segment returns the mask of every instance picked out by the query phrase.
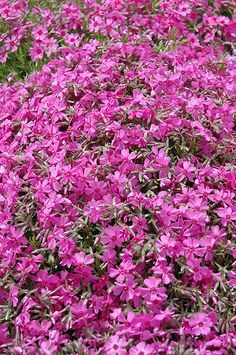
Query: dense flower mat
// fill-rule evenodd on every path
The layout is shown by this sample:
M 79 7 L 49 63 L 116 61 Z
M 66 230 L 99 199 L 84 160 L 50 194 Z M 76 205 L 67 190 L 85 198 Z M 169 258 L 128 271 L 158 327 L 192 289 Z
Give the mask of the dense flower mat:
M 0 68 L 2 84 L 0 92 L 0 354 L 131 354 L 218 355 L 235 353 L 236 341 L 235 293 L 236 175 L 235 164 L 236 150 L 235 127 L 236 58 L 233 49 L 236 25 L 232 1 L 178 0 L 151 1 L 147 0 L 61 1 L 10 1 L 0 0 Z

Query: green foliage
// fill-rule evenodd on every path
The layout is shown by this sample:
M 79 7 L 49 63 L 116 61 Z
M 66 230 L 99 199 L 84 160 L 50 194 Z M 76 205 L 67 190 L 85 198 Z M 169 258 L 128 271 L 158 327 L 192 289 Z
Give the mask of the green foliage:
M 25 43 L 20 46 L 16 52 L 10 53 L 6 63 L 0 63 L 0 83 L 6 82 L 9 75 L 13 74 L 13 79 L 12 83 L 19 81 L 23 81 L 31 72 L 37 71 L 41 69 L 43 64 L 47 62 L 46 59 L 36 62 L 32 61 L 28 54 L 30 45 L 29 43 Z

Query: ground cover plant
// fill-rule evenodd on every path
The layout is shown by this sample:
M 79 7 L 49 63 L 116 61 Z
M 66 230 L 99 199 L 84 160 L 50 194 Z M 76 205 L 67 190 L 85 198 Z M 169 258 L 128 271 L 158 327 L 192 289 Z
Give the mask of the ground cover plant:
M 139 0 L 19 1 L 0 0 L 0 295 L 0 354 L 120 354 L 141 355 L 145 354 L 204 355 L 235 354 L 236 342 L 235 317 L 236 255 L 236 172 L 235 168 L 236 136 L 235 109 L 236 73 L 234 1 L 218 0 Z

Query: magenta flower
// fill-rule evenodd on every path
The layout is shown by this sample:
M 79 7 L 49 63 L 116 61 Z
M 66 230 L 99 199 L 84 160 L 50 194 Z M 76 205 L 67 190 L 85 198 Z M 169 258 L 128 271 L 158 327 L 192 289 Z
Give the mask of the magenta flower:
M 106 352 L 106 354 L 111 355 L 115 355 L 115 354 L 119 355 L 123 355 L 127 354 L 126 348 L 127 344 L 127 342 L 125 339 L 125 337 L 120 337 L 116 335 L 113 336 L 112 335 L 106 343 L 104 348 Z
M 43 320 L 41 324 L 39 321 L 32 321 L 31 324 L 31 334 L 34 336 L 44 336 L 48 334 L 48 330 L 49 330 L 52 324 L 50 321 L 44 320 Z
M 177 210 L 171 206 L 166 203 L 163 203 L 161 210 L 159 215 L 162 222 L 165 226 L 169 226 L 171 223 L 171 222 L 176 220 L 177 218 Z
M 13 307 L 16 307 L 18 303 L 18 299 L 19 291 L 17 287 L 13 284 L 10 290 L 9 297 L 12 303 Z
M 94 257 L 90 255 L 86 255 L 82 252 L 78 252 L 80 253 L 76 253 L 73 258 L 74 264 L 77 268 L 83 268 L 88 265 L 92 264 L 94 261 Z
M 189 269 L 192 274 L 194 281 L 198 282 L 199 281 L 200 281 L 205 277 L 211 276 L 212 273 L 209 268 L 205 266 L 201 266 L 201 261 L 200 259 L 192 258 L 193 259 L 189 259 L 187 262 Z
M 213 323 L 211 319 L 206 313 L 200 312 L 194 316 L 189 319 L 189 324 L 191 328 L 192 335 L 196 335 L 197 336 L 201 335 L 205 335 L 209 334 L 213 325 Z
M 157 246 L 161 253 L 161 255 L 171 254 L 173 251 L 176 245 L 176 242 L 169 236 L 171 235 L 161 235 L 160 240 L 157 240 Z
M 7 336 L 8 332 L 7 331 L 7 326 L 4 324 L 0 324 L 0 345 L 7 344 L 10 340 Z
M 102 213 L 104 209 L 102 205 L 101 201 L 91 200 L 91 202 L 90 200 L 84 210 L 84 212 L 85 216 L 89 216 L 89 219 L 91 223 L 96 223 L 101 218 L 102 214 Z
M 166 261 L 164 257 L 163 259 L 165 260 L 161 260 L 159 259 L 156 264 L 152 269 L 155 275 L 156 275 L 160 278 L 161 278 L 163 283 L 167 285 L 168 284 L 172 282 L 174 278 L 174 276 L 172 272 L 172 268 L 171 267 L 166 265 Z
M 135 334 L 136 332 L 136 316 L 134 312 L 133 311 L 129 311 L 126 316 L 122 313 L 120 309 L 117 309 L 115 314 L 115 311 L 114 314 L 114 318 L 117 318 L 120 324 L 120 325 L 118 328 L 117 334 L 119 335 L 123 335 L 123 334 L 127 335 L 128 333 L 131 334 Z
M 88 311 L 86 305 L 87 302 L 85 302 L 79 301 L 81 302 L 71 304 L 71 306 L 70 308 L 73 315 L 75 315 L 77 323 L 78 322 L 82 320 L 85 320 L 88 316 Z
M 97 200 L 101 199 L 104 194 L 106 194 L 106 184 L 104 182 L 100 182 L 94 181 L 89 183 L 89 186 L 86 190 L 85 188 L 85 193 L 90 196 L 94 199 Z
M 236 272 L 232 271 L 228 273 L 228 275 L 230 278 L 229 282 L 228 283 L 230 287 L 235 287 L 236 285 Z
M 175 170 L 177 174 L 177 177 L 178 181 L 181 181 L 187 178 L 190 180 L 192 180 L 194 178 L 195 172 L 196 169 L 195 169 L 194 165 L 187 161 L 184 161 L 182 167 L 178 166 L 176 166 Z
M 219 208 L 217 211 L 218 216 L 221 217 L 222 225 L 225 226 L 229 223 L 235 223 L 232 221 L 236 221 L 236 212 L 233 211 L 231 207 L 226 207 L 222 208 Z
M 32 33 L 33 36 L 36 41 L 44 41 L 46 37 L 47 33 L 47 28 L 46 28 L 42 25 L 37 25 L 35 26 L 34 27 Z
M 121 295 L 119 296 L 122 301 L 128 301 L 133 300 L 133 299 L 135 295 L 135 289 L 136 285 L 133 277 L 128 277 L 125 281 L 121 282 L 115 282 L 115 288 L 114 286 L 113 291 L 114 295 Z
M 33 48 L 30 49 L 30 53 L 33 60 L 36 61 L 37 61 L 43 58 L 44 54 L 44 48 L 41 46 L 37 44 L 35 44 Z
M 106 245 L 110 248 L 114 248 L 116 246 L 121 247 L 124 237 L 121 232 L 122 232 L 121 228 L 117 227 L 108 226 L 104 231 L 104 235 L 101 238 L 101 240 L 102 244 Z
M 167 156 L 164 150 L 165 149 L 161 149 L 158 151 L 159 150 L 155 147 L 152 147 L 152 152 L 154 153 L 155 157 L 155 163 L 153 164 L 153 168 L 160 172 L 160 178 L 162 178 L 166 177 L 166 175 L 167 169 L 171 160 L 170 157 Z
M 123 261 L 120 266 L 116 268 L 110 268 L 110 269 L 109 273 L 110 277 L 115 277 L 118 283 L 119 282 L 123 282 L 127 276 L 129 276 L 131 271 L 134 270 L 135 267 L 131 261 Z
M 153 354 L 155 353 L 155 349 L 153 345 L 147 344 L 144 342 L 140 342 L 134 347 L 133 347 L 129 350 L 129 354 L 132 355 L 146 355 Z
M 200 246 L 200 241 L 196 238 L 186 238 L 183 242 L 183 251 L 185 255 L 188 260 L 194 258 L 194 255 L 198 255 L 201 251 Z
M 139 218 L 135 216 L 132 219 L 132 221 L 134 224 L 133 230 L 136 232 L 147 231 L 148 229 L 147 223 L 145 218 Z
M 124 192 L 125 188 L 126 183 L 127 185 L 128 180 L 125 174 L 123 174 L 119 171 L 117 171 L 113 174 L 109 174 L 108 177 L 113 184 L 112 183 L 111 187 L 114 191 L 118 191 L 120 193 Z
M 142 287 L 138 289 L 140 290 L 138 291 L 142 297 L 144 297 L 145 300 L 149 300 L 152 302 L 157 301 L 161 302 L 165 300 L 166 298 L 166 291 L 164 287 L 157 287 L 160 285 L 161 281 L 161 279 L 158 279 L 154 277 L 151 277 L 144 280 L 144 283 L 146 287 Z

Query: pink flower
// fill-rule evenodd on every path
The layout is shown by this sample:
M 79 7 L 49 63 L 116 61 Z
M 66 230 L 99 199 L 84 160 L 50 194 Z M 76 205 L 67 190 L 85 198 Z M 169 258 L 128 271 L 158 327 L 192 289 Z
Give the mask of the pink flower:
M 192 114 L 194 118 L 197 118 L 199 114 L 203 114 L 204 112 L 204 99 L 203 97 L 197 98 L 198 97 L 194 97 L 189 100 L 188 101 L 186 107 L 186 111 L 191 114 Z
M 163 283 L 167 285 L 168 284 L 173 281 L 174 277 L 173 273 L 172 272 L 172 268 L 166 265 L 166 259 L 164 258 L 159 258 L 156 264 L 152 269 L 155 275 L 156 275 L 162 279 Z M 164 260 L 161 260 L 162 259 Z
M 161 208 L 159 216 L 162 222 L 165 226 L 169 226 L 171 223 L 171 222 L 176 220 L 177 218 L 177 210 L 173 207 L 167 204 L 168 203 L 163 203 L 161 207 Z
M 176 244 L 175 240 L 170 237 L 170 235 L 161 235 L 160 240 L 157 240 L 156 245 L 157 243 L 157 247 L 161 254 L 162 255 L 168 255 L 172 254 L 174 247 L 175 249 Z
M 122 301 L 126 301 L 127 302 L 133 299 L 135 294 L 135 289 L 136 285 L 133 277 L 129 276 L 122 282 L 115 282 L 115 286 L 113 289 L 114 296 L 115 295 L 121 295 L 119 296 Z
M 183 251 L 187 259 L 193 258 L 195 254 L 197 256 L 200 250 L 200 243 L 198 239 L 194 238 L 186 238 L 183 242 Z
M 104 251 L 103 255 L 102 260 L 107 263 L 110 264 L 114 265 L 116 262 L 116 252 L 112 249 L 108 249 L 110 250 Z M 110 271 L 115 270 L 111 266 Z
M 189 14 L 190 12 L 191 14 L 191 9 L 188 3 L 187 2 L 183 2 L 179 5 L 178 12 L 183 16 L 185 16 Z
M 133 347 L 129 350 L 129 354 L 132 355 L 144 355 L 155 354 L 155 349 L 153 345 L 147 344 L 144 342 L 140 342 L 134 347 Z
M 43 25 L 35 25 L 33 29 L 32 34 L 35 40 L 39 42 L 40 41 L 44 41 L 46 37 L 48 31 L 47 30 Z
M 183 167 L 180 167 L 178 164 L 175 168 L 176 174 L 177 172 L 177 177 L 178 181 L 181 181 L 185 179 L 186 178 L 190 179 L 188 180 L 193 180 L 193 179 L 195 175 L 195 170 L 196 170 L 193 164 L 192 164 L 188 161 L 184 161 L 183 163 Z
M 81 319 L 86 319 L 88 316 L 88 311 L 86 305 L 87 302 L 85 300 L 84 302 L 80 301 L 77 303 L 73 303 L 70 308 L 73 315 L 75 315 L 75 316 L 78 322 Z
M 9 297 L 12 303 L 13 307 L 16 307 L 18 303 L 18 298 L 19 292 L 18 288 L 14 285 L 12 285 L 12 286 L 9 293 Z
M 229 223 L 233 223 L 233 221 L 236 221 L 236 210 L 234 213 L 231 207 L 225 207 L 223 208 L 219 208 L 217 211 L 218 216 L 221 217 L 223 227 L 224 226 L 225 226 Z
M 46 336 L 48 335 L 48 331 L 52 325 L 50 321 L 47 321 L 46 319 L 41 322 L 43 323 L 41 323 L 38 321 L 33 320 L 30 325 L 30 330 L 32 335 L 35 336 Z
M 108 226 L 104 231 L 104 235 L 101 238 L 101 240 L 102 244 L 106 245 L 110 248 L 114 248 L 116 246 L 121 247 L 122 243 L 124 240 L 124 236 L 123 236 L 121 228 L 117 227 Z
M 71 46 L 78 46 L 80 43 L 81 39 L 78 34 L 70 33 L 72 34 L 67 34 L 64 38 L 66 43 Z
M 89 221 L 92 223 L 96 223 L 101 218 L 102 214 L 102 213 L 104 209 L 100 200 L 99 201 L 93 200 L 90 200 L 84 210 L 84 214 L 89 217 Z
M 78 252 L 80 253 L 76 253 L 73 258 L 74 264 L 76 266 L 80 268 L 84 268 L 84 267 L 93 263 L 94 261 L 94 257 L 90 255 L 86 255 L 82 252 Z
M 144 280 L 144 283 L 146 287 L 140 287 L 138 292 L 147 300 L 150 300 L 151 302 L 155 301 L 159 301 L 160 302 L 166 299 L 166 291 L 164 287 L 158 287 L 161 282 L 161 279 L 157 279 L 156 277 L 151 277 Z
M 231 270 L 228 274 L 228 275 L 230 278 L 229 282 L 228 283 L 230 287 L 235 287 L 236 285 L 236 272 L 232 271 Z
M 139 218 L 135 216 L 132 219 L 133 224 L 134 222 L 134 226 L 133 228 L 134 232 L 140 232 L 144 230 L 145 231 L 149 230 L 148 229 L 147 223 L 145 218 Z
M 99 297 L 95 295 L 93 295 L 92 298 L 92 306 L 95 312 L 96 313 L 97 313 L 102 310 L 103 306 L 103 297 Z
M 111 268 L 109 272 L 110 277 L 115 277 L 118 283 L 119 282 L 123 282 L 125 279 L 130 273 L 130 271 L 134 270 L 135 267 L 131 261 L 123 261 L 119 267 L 115 268 Z
M 155 157 L 155 162 L 152 167 L 158 171 L 160 170 L 160 178 L 166 177 L 166 172 L 168 167 L 171 160 L 167 155 L 163 149 L 158 150 L 156 147 L 152 147 L 152 153 L 154 153 Z
M 5 324 L 0 324 L 0 345 L 7 344 L 10 340 L 11 339 L 7 338 L 8 331 L 7 330 L 7 325 Z
M 32 59 L 35 61 L 42 59 L 44 54 L 44 48 L 36 43 L 35 43 L 33 47 L 33 48 L 30 49 L 30 54 Z
M 128 149 L 123 149 L 121 152 L 121 166 L 122 172 L 126 173 L 132 170 L 134 166 L 134 163 L 132 161 L 136 158 L 136 154 L 133 152 L 130 153 Z
M 205 335 L 209 334 L 213 325 L 213 323 L 211 319 L 206 313 L 200 312 L 194 316 L 189 319 L 189 324 L 191 328 L 192 335 L 196 335 L 197 336 L 201 335 Z
M 5 41 L 6 48 L 7 50 L 11 50 L 12 52 L 16 52 L 20 43 L 19 42 L 16 36 L 13 35 L 11 38 L 7 38 Z
M 136 332 L 136 328 L 135 330 L 136 324 L 136 314 L 132 311 L 128 311 L 127 315 L 126 316 L 122 313 L 120 309 L 117 309 L 114 313 L 113 317 L 118 320 L 120 324 L 118 328 L 117 334 L 119 335 L 123 335 L 123 334 L 127 335 L 128 333 L 131 334 L 135 334 Z
M 192 258 L 187 261 L 187 263 L 191 272 L 193 276 L 194 281 L 198 282 L 199 281 L 200 281 L 205 277 L 211 276 L 212 274 L 212 273 L 209 268 L 205 266 L 201 266 L 201 261 L 200 259 Z
M 89 184 L 89 186 L 86 190 L 85 188 L 85 193 L 90 196 L 94 199 L 96 200 L 100 199 L 105 195 L 107 191 L 106 190 L 106 183 L 102 182 L 92 181 Z
M 126 183 L 128 182 L 128 180 L 125 174 L 123 174 L 119 171 L 117 171 L 113 174 L 109 174 L 108 177 L 113 184 L 111 186 L 112 190 L 117 191 L 121 192 L 120 193 L 124 192 Z
M 127 344 L 127 342 L 125 339 L 125 337 L 120 337 L 117 335 L 113 335 L 115 336 L 111 336 L 107 342 L 105 344 L 104 348 L 106 352 L 106 354 L 111 355 L 123 355 L 127 354 L 126 348 Z
M 198 225 L 203 227 L 204 228 L 206 224 L 209 220 L 209 219 L 208 215 L 204 212 L 199 212 L 191 210 L 187 210 L 185 214 L 186 218 L 189 220 L 188 225 L 191 226 Z

